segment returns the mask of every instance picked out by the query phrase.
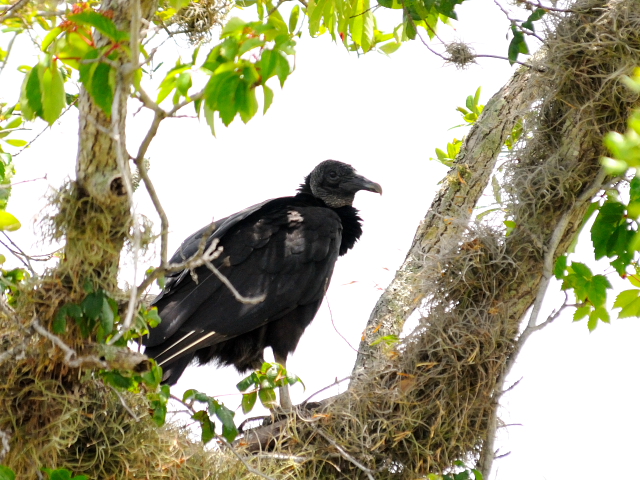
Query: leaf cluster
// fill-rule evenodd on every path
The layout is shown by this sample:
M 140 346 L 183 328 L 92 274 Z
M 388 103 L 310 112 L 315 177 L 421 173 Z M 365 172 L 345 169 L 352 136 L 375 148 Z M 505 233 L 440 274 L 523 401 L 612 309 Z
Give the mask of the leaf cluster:
M 41 469 L 47 474 L 50 480 L 88 480 L 89 477 L 86 475 L 79 475 L 73 476 L 72 472 L 64 468 L 58 469 L 46 468 Z M 0 465 L 0 480 L 16 480 L 16 475 L 14 471 L 8 467 Z
M 281 364 L 275 363 L 264 362 L 260 369 L 252 373 L 237 384 L 238 391 L 244 392 L 241 405 L 242 409 L 245 414 L 251 411 L 259 398 L 262 405 L 267 408 L 273 408 L 276 404 L 276 397 L 275 388 L 287 385 L 292 385 L 299 382 L 304 386 L 304 384 L 299 377 L 287 371 Z
M 467 96 L 465 103 L 465 107 L 457 107 L 456 110 L 460 112 L 465 123 L 451 127 L 453 128 L 466 127 L 474 125 L 478 119 L 484 108 L 484 105 L 480 104 L 481 87 L 478 87 L 474 95 Z M 452 167 L 455 160 L 460 152 L 463 141 L 455 138 L 447 144 L 446 151 L 438 148 L 435 149 L 436 157 L 429 160 L 436 160 L 448 167 Z
M 614 309 L 619 308 L 618 318 L 640 317 L 640 277 L 638 269 L 640 246 L 640 177 L 638 167 L 640 167 L 640 109 L 635 109 L 627 122 L 627 130 L 623 135 L 612 131 L 605 136 L 604 143 L 611 153 L 611 157 L 603 157 L 601 161 L 605 169 L 612 175 L 623 175 L 634 169 L 634 173 L 628 184 L 628 199 L 623 200 L 617 190 L 608 190 L 605 201 L 591 203 L 584 217 L 580 230 L 596 212 L 597 214 L 590 231 L 595 260 L 608 259 L 610 265 L 621 278 L 628 281 L 633 287 L 618 294 L 613 304 Z M 612 286 L 604 275 L 593 275 L 590 269 L 583 264 L 574 262 L 567 266 L 567 255 L 558 258 L 555 268 L 555 276 L 563 281 L 562 290 L 572 290 L 579 302 L 574 315 L 574 321 L 589 317 L 588 328 L 592 330 L 597 327 L 598 320 L 609 323 L 609 314 L 606 309 L 607 291 Z M 624 81 L 628 87 L 636 93 L 640 93 L 640 68 L 637 68 L 633 77 L 624 77 Z M 625 185 L 626 181 L 622 180 L 618 184 Z
M 186 391 L 183 396 L 183 402 L 193 408 L 193 402 L 205 403 L 208 409 L 196 411 L 191 417 L 200 423 L 201 429 L 201 441 L 206 444 L 215 437 L 215 425 L 211 419 L 214 415 L 222 424 L 222 430 L 221 434 L 227 441 L 231 442 L 238 436 L 238 431 L 233 419 L 236 414 L 214 398 L 194 389 Z

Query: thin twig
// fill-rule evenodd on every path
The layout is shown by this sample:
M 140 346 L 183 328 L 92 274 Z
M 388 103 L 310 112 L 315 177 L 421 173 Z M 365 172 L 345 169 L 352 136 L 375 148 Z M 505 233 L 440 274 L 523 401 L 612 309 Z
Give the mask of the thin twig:
M 38 333 L 51 341 L 56 346 L 65 353 L 64 363 L 73 368 L 79 367 L 85 364 L 90 364 L 99 366 L 102 368 L 107 368 L 108 366 L 106 362 L 94 356 L 88 356 L 78 357 L 77 352 L 64 343 L 60 338 L 46 330 L 45 328 L 41 326 L 37 319 L 34 319 L 29 326 Z
M 267 480 L 274 480 L 273 478 L 267 475 L 252 467 L 247 463 L 243 457 L 238 454 L 238 453 L 233 447 L 225 438 L 220 435 L 216 435 L 217 439 L 222 443 L 229 448 L 232 453 L 244 466 L 249 472 L 259 476 Z
M 576 200 L 572 208 L 561 217 L 554 230 L 549 240 L 544 259 L 542 277 L 527 326 L 516 342 L 513 350 L 510 354 L 505 366 L 496 383 L 494 391 L 494 402 L 490 415 L 488 426 L 488 434 L 483 446 L 483 453 L 481 454 L 483 475 L 488 478 L 494 458 L 493 445 L 494 445 L 497 422 L 497 412 L 499 399 L 504 394 L 503 387 L 506 379 L 514 365 L 520 351 L 531 334 L 549 324 L 558 317 L 561 311 L 568 306 L 565 292 L 565 302 L 543 322 L 538 325 L 538 320 L 547 289 L 553 274 L 554 260 L 558 247 L 564 236 L 575 209 L 588 202 L 596 195 L 601 188 L 606 177 L 606 173 L 602 167 L 591 184 Z
M 7 48 L 5 52 L 5 57 L 0 68 L 0 76 L 8 62 L 14 42 L 18 34 L 14 33 L 13 37 L 10 40 L 8 44 Z
M 13 155 L 14 158 L 21 154 L 25 150 L 31 146 L 45 131 L 51 127 L 47 124 L 42 130 L 19 151 Z M 68 105 L 64 111 L 60 114 L 57 120 L 58 121 L 77 103 L 78 99 L 76 98 L 72 103 Z
M 374 480 L 373 474 L 372 476 L 373 471 L 363 465 L 359 462 L 353 457 L 349 454 L 332 439 L 320 429 L 316 427 L 315 431 L 324 438 L 339 451 L 342 456 L 353 464 L 365 473 L 370 480 Z
M 27 4 L 29 0 L 18 0 L 16 3 L 10 6 L 0 14 L 0 18 L 2 18 L 13 12 L 14 10 L 17 11 Z
M 233 285 L 226 276 L 221 273 L 211 262 L 205 259 L 204 263 L 214 274 L 231 292 L 234 295 L 235 299 L 242 303 L 252 305 L 258 304 L 264 301 L 266 297 L 266 293 L 261 295 L 253 297 L 245 297 L 239 293 Z
M 138 417 L 135 413 L 127 404 L 125 400 L 119 391 L 111 385 L 109 385 L 109 386 L 118 397 L 122 405 L 129 414 L 131 415 L 135 422 L 139 422 L 140 421 L 140 417 Z
M 484 54 L 474 54 L 474 58 L 493 58 L 502 60 L 511 61 L 514 63 L 525 66 L 529 68 L 535 69 L 533 65 L 525 62 L 523 62 L 516 60 L 510 60 L 509 58 L 501 56 L 496 55 Z M 536 69 L 539 71 L 544 71 L 542 70 Z
M 322 388 L 311 395 L 305 400 L 303 401 L 301 405 L 303 406 L 307 404 L 311 399 L 322 392 L 334 387 L 347 380 L 351 380 L 351 376 L 347 376 L 339 380 L 336 379 L 333 383 Z
M 570 9 L 562 9 L 550 6 L 544 5 L 543 5 L 539 2 L 534 2 L 526 0 L 520 0 L 521 2 L 530 6 L 543 9 L 549 11 L 557 12 L 562 13 L 578 13 L 574 10 Z
M 329 301 L 328 297 L 325 293 L 325 298 L 328 310 L 329 310 L 330 315 L 330 319 L 333 327 L 336 332 L 345 342 L 349 347 L 357 353 L 360 353 L 360 351 L 351 345 L 351 344 L 340 332 L 337 328 L 335 324 L 332 312 Z
M 311 458 L 300 456 L 289 455 L 278 453 L 261 452 L 252 456 L 254 457 L 258 457 L 274 459 L 279 460 L 292 461 L 296 463 L 303 463 L 312 459 Z

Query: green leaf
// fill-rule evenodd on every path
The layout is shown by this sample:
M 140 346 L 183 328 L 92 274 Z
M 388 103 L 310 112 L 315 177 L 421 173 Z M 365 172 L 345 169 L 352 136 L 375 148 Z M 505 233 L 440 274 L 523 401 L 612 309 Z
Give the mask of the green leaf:
M 56 27 L 49 31 L 48 33 L 43 40 L 41 46 L 42 51 L 45 52 L 49 46 L 64 30 L 60 27 Z
M 455 20 L 457 20 L 457 15 L 454 10 L 455 6 L 461 4 L 464 0 L 437 0 L 434 2 L 434 6 L 439 13 Z
M 42 118 L 51 125 L 58 119 L 62 111 L 66 105 L 66 97 L 64 89 L 64 80 L 62 74 L 58 68 L 56 63 L 52 62 L 51 66 L 43 71 L 41 82 L 42 94 L 43 113 Z
M 229 36 L 241 34 L 243 30 L 248 23 L 238 17 L 234 17 L 227 21 L 221 33 L 220 38 L 224 38 Z
M 258 63 L 258 67 L 262 76 L 263 82 L 263 86 L 265 81 L 272 77 L 275 72 L 276 67 L 277 63 L 277 57 L 279 53 L 271 49 L 267 49 L 262 52 L 260 60 Z
M 215 125 L 214 120 L 215 122 L 214 115 L 215 111 L 208 106 L 205 101 L 204 108 L 204 113 L 205 119 L 210 128 L 211 133 L 215 138 Z
M 309 20 L 309 33 L 313 38 L 318 33 L 320 28 L 320 24 L 325 6 L 330 0 L 310 0 L 308 4 L 307 13 Z
M 591 229 L 591 237 L 594 248 L 594 252 L 596 260 L 609 255 L 611 251 L 611 240 L 619 225 L 624 221 L 625 207 L 623 204 L 616 201 L 607 201 L 602 205 Z
M 291 12 L 288 25 L 289 27 L 289 31 L 293 34 L 297 26 L 300 14 L 300 7 L 297 3 L 293 8 Z
M 14 472 L 9 468 L 3 465 L 0 465 L 0 480 L 15 480 L 16 476 Z
M 585 305 L 587 306 L 578 307 L 575 311 L 573 317 L 573 322 L 578 321 L 582 319 L 588 315 L 591 311 L 591 306 L 589 305 Z
M 265 42 L 262 38 L 257 37 L 255 38 L 250 38 L 239 45 L 238 56 L 240 56 L 249 51 L 255 48 L 264 46 Z
M 100 315 L 100 319 L 101 323 L 103 329 L 106 334 L 110 334 L 113 330 L 114 326 L 114 313 L 106 297 L 103 297 L 102 307 Z
M 246 124 L 257 112 L 259 107 L 256 95 L 255 88 L 251 88 L 244 80 L 238 83 L 238 89 L 236 92 L 236 99 L 239 111 L 242 121 Z
M 591 280 L 587 286 L 587 291 L 588 297 L 592 304 L 596 307 L 600 307 L 604 305 L 606 301 L 607 295 L 606 290 L 612 288 L 611 284 L 605 276 L 601 275 L 595 275 Z
M 508 56 L 509 62 L 512 66 L 517 60 L 519 53 L 528 54 L 529 52 L 528 47 L 523 33 L 516 28 L 518 27 L 512 26 L 513 39 L 511 41 L 508 48 Z
M 102 14 L 91 10 L 86 10 L 80 13 L 67 16 L 72 21 L 81 25 L 85 25 L 93 27 L 104 35 L 117 42 L 121 42 L 129 39 L 129 32 L 119 30 L 113 21 Z
M 267 86 L 263 84 L 262 87 L 263 88 L 264 100 L 263 114 L 266 114 L 267 111 L 271 105 L 273 100 L 274 94 L 272 89 Z
M 640 298 L 636 298 L 630 300 L 623 306 L 621 311 L 618 315 L 618 319 L 619 318 L 640 317 Z M 615 302 L 618 303 L 618 298 Z M 621 304 L 617 306 L 622 306 Z
M 85 315 L 89 318 L 94 320 L 98 319 L 102 312 L 103 308 L 104 300 L 104 296 L 102 290 L 97 292 L 93 292 L 87 295 L 81 304 L 82 309 Z
M 42 94 L 40 80 L 41 73 L 44 69 L 43 65 L 39 64 L 31 69 L 26 78 L 26 82 L 24 92 L 24 102 L 21 98 L 21 109 L 26 118 L 30 120 L 37 116 L 42 116 L 43 109 L 42 100 Z
M 29 143 L 25 140 L 13 139 L 8 139 L 3 141 L 12 146 L 17 147 L 22 147 L 28 144 Z
M 115 370 L 108 371 L 101 373 L 102 377 L 106 383 L 118 388 L 123 389 L 128 389 L 134 385 L 134 381 L 132 378 L 126 377 L 121 374 Z
M 246 377 L 237 384 L 236 387 L 241 392 L 246 390 L 257 383 L 257 376 L 255 372 L 250 375 Z
M 590 332 L 594 331 L 597 326 L 597 320 L 598 320 L 597 316 L 594 315 L 595 312 L 592 312 L 589 317 L 588 324 L 588 328 Z
M 402 44 L 399 42 L 389 42 L 377 47 L 380 51 L 381 51 L 387 55 L 390 55 L 399 49 Z
M 374 24 L 372 15 L 369 9 L 369 0 L 352 0 L 352 16 L 349 29 L 353 42 L 362 48 L 366 52 L 370 50 L 374 36 Z
M 72 472 L 66 469 L 57 469 L 43 468 L 42 470 L 48 475 L 50 480 L 71 480 Z
M 537 8 L 527 19 L 526 21 L 521 24 L 521 27 L 532 31 L 536 31 L 534 27 L 533 22 L 540 20 L 547 12 L 544 8 Z
M 568 258 L 567 255 L 561 255 L 556 261 L 554 268 L 554 276 L 560 281 L 563 277 L 564 278 L 567 266 L 567 262 Z
M 215 411 L 216 416 L 221 422 L 223 426 L 222 435 L 227 441 L 232 442 L 234 441 L 238 434 L 237 428 L 234 422 L 234 415 L 236 414 L 223 405 L 219 404 Z
M 276 396 L 275 392 L 273 388 L 261 388 L 258 393 L 261 403 L 267 408 L 272 408 L 276 403 Z
M 613 305 L 613 308 L 623 308 L 630 304 L 633 300 L 637 299 L 640 294 L 640 289 L 629 289 L 619 293 Z
M 242 410 L 244 414 L 246 414 L 250 412 L 253 408 L 256 402 L 257 398 L 257 392 L 256 391 L 246 394 L 244 394 L 242 398 Z
M 215 427 L 213 423 L 210 419 L 206 411 L 202 410 L 194 414 L 192 418 L 200 423 L 201 427 L 201 441 L 205 444 L 212 440 L 215 436 Z
M 593 275 L 589 267 L 582 263 L 578 262 L 572 262 L 570 266 L 568 267 L 572 273 L 574 273 L 579 276 L 588 279 L 592 279 Z
M 275 72 L 279 79 L 281 87 L 283 86 L 291 70 L 290 64 L 285 56 L 278 52 L 276 54 L 276 59 Z
M 93 74 L 91 84 L 91 88 L 90 92 L 95 102 L 104 112 L 107 116 L 111 115 L 113 100 L 115 92 L 115 69 L 104 63 L 98 63 Z
M 188 90 L 192 87 L 192 81 L 191 72 L 187 71 L 180 74 L 177 79 L 176 84 L 177 89 L 185 98 L 188 94 Z
M 8 212 L 0 209 L 0 230 L 7 231 L 13 231 L 17 230 L 21 227 L 21 223 L 15 216 Z

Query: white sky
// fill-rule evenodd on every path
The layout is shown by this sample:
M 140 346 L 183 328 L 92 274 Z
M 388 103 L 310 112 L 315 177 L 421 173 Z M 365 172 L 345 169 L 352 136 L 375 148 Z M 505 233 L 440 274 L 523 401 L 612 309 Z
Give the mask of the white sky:
M 267 198 L 290 195 L 315 165 L 327 157 L 351 163 L 360 173 L 383 186 L 384 196 L 360 192 L 355 203 L 364 219 L 364 236 L 352 251 L 338 261 L 327 300 L 288 362 L 289 369 L 303 378 L 308 388 L 304 393 L 299 385 L 292 388 L 293 401 L 298 403 L 317 390 L 350 373 L 356 354 L 332 328 L 328 303 L 337 329 L 355 348 L 377 298 L 403 260 L 417 226 L 431 203 L 447 168 L 430 160 L 436 147 L 442 147 L 462 130 L 446 130 L 461 121 L 455 109 L 479 86 L 483 87 L 482 104 L 507 81 L 512 71 L 506 62 L 487 59 L 463 72 L 446 66 L 417 42 L 404 46 L 390 58 L 372 53 L 360 58 L 331 43 L 329 37 L 314 40 L 302 39 L 298 51 L 296 69 L 264 118 L 259 114 L 246 127 L 237 119 L 230 128 L 217 127 L 218 138 L 212 138 L 206 125 L 190 119 L 166 120 L 148 153 L 152 177 L 171 223 L 170 251 L 178 247 L 184 238 L 214 218 L 220 218 Z M 509 424 L 520 424 L 501 431 L 499 439 L 500 452 L 512 454 L 495 462 L 492 479 L 551 480 L 613 478 L 636 478 L 633 463 L 640 445 L 636 433 L 640 428 L 637 400 L 639 364 L 636 343 L 640 333 L 637 319 L 616 320 L 589 335 L 585 322 L 573 324 L 569 313 L 532 337 L 520 356 L 509 381 L 522 380 L 503 400 L 502 419 Z M 11 236 L 27 251 L 35 240 L 30 220 L 45 205 L 41 198 L 49 186 L 58 187 L 74 170 L 77 141 L 77 123 L 73 110 L 16 159 L 17 181 L 48 176 L 42 180 L 15 186 L 9 208 L 26 226 Z M 508 26 L 493 3 L 478 0 L 465 3 L 459 10 L 458 30 L 443 34 L 471 42 L 477 52 L 506 55 Z M 240 377 L 233 369 L 189 368 L 175 390 L 195 388 L 214 394 L 233 394 Z M 131 120 L 127 143 L 134 153 L 151 119 L 144 111 Z M 137 209 L 158 223 L 149 201 L 141 190 L 136 194 Z M 21 78 L 8 66 L 2 76 L 3 95 Z M 36 61 L 19 50 L 14 62 L 32 65 Z M 240 403 L 239 395 L 220 397 L 231 409 Z M 178 46 L 166 43 L 169 56 L 179 51 Z M 549 298 L 548 311 L 562 300 Z M 587 238 L 582 250 L 589 252 Z

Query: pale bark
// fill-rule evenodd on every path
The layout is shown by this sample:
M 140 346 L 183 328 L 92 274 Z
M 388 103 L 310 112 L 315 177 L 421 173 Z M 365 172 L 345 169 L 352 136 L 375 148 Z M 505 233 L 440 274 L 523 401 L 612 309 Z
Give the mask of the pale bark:
M 446 177 L 445 184 L 437 195 L 418 228 L 409 251 L 403 264 L 397 272 L 394 279 L 381 296 L 371 314 L 358 349 L 359 353 L 353 371 L 354 376 L 361 369 L 366 368 L 366 359 L 377 355 L 382 345 L 370 346 L 376 338 L 391 335 L 399 335 L 408 317 L 419 307 L 424 296 L 420 276 L 426 255 L 438 252 L 443 241 L 448 241 L 464 232 L 479 199 L 489 182 L 499 154 L 518 119 L 529 109 L 532 99 L 524 95 L 530 74 L 526 68 L 517 73 L 505 86 L 490 99 L 478 121 L 465 139 L 463 149 Z

